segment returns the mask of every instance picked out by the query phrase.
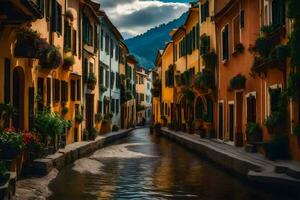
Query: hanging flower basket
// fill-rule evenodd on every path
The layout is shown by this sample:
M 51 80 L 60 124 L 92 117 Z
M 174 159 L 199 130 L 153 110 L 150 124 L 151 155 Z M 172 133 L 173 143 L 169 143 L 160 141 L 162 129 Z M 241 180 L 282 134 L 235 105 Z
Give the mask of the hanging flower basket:
M 90 73 L 87 79 L 87 88 L 90 90 L 94 90 L 96 85 L 97 81 L 96 77 L 94 73 Z
M 70 68 L 75 64 L 75 61 L 73 53 L 70 51 L 66 51 L 64 54 L 63 65 L 63 69 L 67 71 L 71 69 Z
M 236 90 L 245 89 L 246 79 L 247 78 L 243 75 L 239 74 L 238 75 L 232 78 L 230 82 L 230 89 L 232 90 Z
M 58 48 L 52 45 L 47 46 L 49 47 L 43 49 L 40 51 L 39 60 L 39 65 L 44 69 L 55 69 L 59 67 L 62 63 L 62 56 Z
M 14 52 L 15 57 L 32 58 L 38 58 L 38 46 L 40 39 L 41 41 L 40 34 L 36 31 L 32 31 L 34 30 L 27 28 L 25 28 L 18 31 L 16 36 L 17 40 L 15 45 Z

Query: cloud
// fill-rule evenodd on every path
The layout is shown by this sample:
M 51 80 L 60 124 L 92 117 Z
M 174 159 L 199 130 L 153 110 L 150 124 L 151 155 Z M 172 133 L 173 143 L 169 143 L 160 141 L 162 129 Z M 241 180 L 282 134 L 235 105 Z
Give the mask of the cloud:
M 189 6 L 187 3 L 166 1 L 150 0 L 100 0 L 101 7 L 107 14 L 112 21 L 125 36 L 132 36 L 140 34 L 155 26 L 168 22 L 179 17 L 188 10 Z

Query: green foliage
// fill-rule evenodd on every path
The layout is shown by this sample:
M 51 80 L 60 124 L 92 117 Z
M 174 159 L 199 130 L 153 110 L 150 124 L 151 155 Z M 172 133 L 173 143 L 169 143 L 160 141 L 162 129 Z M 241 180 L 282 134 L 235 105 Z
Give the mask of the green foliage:
M 72 128 L 73 124 L 73 121 L 71 120 L 67 120 L 66 123 L 66 127 L 68 130 Z
M 98 136 L 96 135 L 99 135 L 99 132 L 96 128 L 92 128 L 92 130 L 90 134 L 90 139 L 93 139 Z
M 245 87 L 246 81 L 246 77 L 244 75 L 240 74 L 237 75 L 230 80 L 230 88 L 231 90 L 235 90 L 244 89 Z
M 81 113 L 77 112 L 75 114 L 75 122 L 79 124 L 82 123 L 83 119 L 83 115 Z
M 238 53 L 243 53 L 245 48 L 244 49 L 244 45 L 241 43 L 239 43 L 235 45 L 235 51 Z
M 204 89 L 214 88 L 214 79 L 210 71 L 206 70 L 203 70 L 203 71 L 197 74 L 195 78 L 195 82 L 194 82 L 196 87 Z
M 89 75 L 86 81 L 87 81 L 88 84 L 96 84 L 97 83 L 97 79 L 94 73 L 90 72 L 92 73 L 89 73 Z
M 52 45 L 44 45 L 48 47 L 44 48 L 42 48 L 39 53 L 39 64 L 42 68 L 49 69 L 55 69 L 61 65 L 62 63 L 62 56 L 58 48 Z
M 293 129 L 293 133 L 298 137 L 300 137 L 300 124 L 297 124 Z
M 69 108 L 67 107 L 63 107 L 61 111 L 62 115 L 64 116 L 69 112 Z
M 258 142 L 262 140 L 262 128 L 258 125 L 260 124 L 254 123 L 250 123 L 248 124 L 247 125 L 246 133 L 247 135 L 247 140 L 249 143 L 253 143 Z
M 107 91 L 107 87 L 106 87 L 102 84 L 100 84 L 99 87 L 100 92 L 103 93 Z
M 286 92 L 286 93 L 290 98 L 291 96 L 293 100 L 299 100 L 300 94 L 300 89 L 299 91 L 300 85 L 300 72 L 294 72 L 296 73 L 292 73 L 289 75 L 288 82 Z
M 101 122 L 102 118 L 102 114 L 100 113 L 96 113 L 95 116 L 95 122 L 97 123 Z
M 284 135 L 282 136 L 277 136 L 273 137 L 271 141 L 264 143 L 264 147 L 266 152 L 266 156 L 272 160 L 285 160 L 290 158 L 289 151 L 289 143 L 288 136 Z
M 278 130 L 277 127 L 279 127 L 285 124 L 286 122 L 286 116 L 283 112 L 277 111 L 278 112 L 274 112 L 270 115 L 269 115 L 265 121 L 265 124 L 269 130 L 274 130 L 270 132 L 277 131 L 281 131 L 283 130 Z
M 110 112 L 109 112 L 104 115 L 104 119 L 109 121 L 113 118 L 113 114 Z
M 287 57 L 291 54 L 289 53 L 290 51 L 289 46 L 280 44 L 278 45 L 271 51 L 270 55 L 269 55 L 271 59 L 276 59 L 280 61 L 286 61 Z
M 271 51 L 272 47 L 269 43 L 269 42 L 266 38 L 262 37 L 260 37 L 256 39 L 255 43 L 255 47 L 254 47 L 253 51 L 259 53 L 259 54 L 261 57 L 266 58 L 269 54 Z
M 266 25 L 261 27 L 261 32 L 267 34 L 268 34 L 272 33 L 275 29 L 276 27 L 272 25 Z
M 195 95 L 193 91 L 191 90 L 193 89 L 188 88 L 184 88 L 182 92 L 185 98 L 186 98 L 187 104 L 192 105 L 194 101 L 195 97 Z
M 217 54 L 215 52 L 211 52 L 206 54 L 205 54 L 202 56 L 204 61 L 204 66 L 205 64 L 206 68 L 213 70 L 214 70 L 214 69 L 217 64 Z
M 6 165 L 4 161 L 0 161 L 0 177 L 3 177 L 8 171 L 6 167 Z
M 11 105 L 10 104 L 0 103 L 0 121 L 5 121 L 9 120 L 12 117 L 17 113 L 16 109 Z M 1 128 L 1 123 L 0 126 Z
M 74 65 L 75 64 L 75 60 L 73 55 L 71 56 L 64 57 L 63 62 L 63 66 L 66 68 L 68 68 Z
M 291 57 L 292 66 L 298 68 L 300 67 L 300 33 L 300 19 L 298 19 L 294 21 L 294 30 L 291 35 L 290 41 L 290 45 Z
M 23 141 L 23 137 L 21 132 L 16 131 L 13 129 L 9 129 L 11 130 L 4 130 L 4 131 L 0 136 L 0 147 L 3 148 L 5 147 L 10 149 L 14 149 L 18 151 L 19 151 L 25 147 L 25 145 Z
M 41 111 L 36 114 L 34 122 L 35 122 L 34 126 L 36 131 L 40 133 L 44 139 L 48 137 L 49 136 L 53 138 L 56 136 L 54 135 L 60 135 L 65 133 L 65 129 L 67 128 L 67 121 L 65 120 L 60 116 L 56 113 L 55 113 L 48 111 Z
M 119 129 L 118 125 L 113 125 L 112 128 L 113 133 L 114 132 L 119 131 Z
M 288 17 L 292 19 L 300 19 L 300 1 L 298 0 L 288 0 L 287 3 L 287 17 Z

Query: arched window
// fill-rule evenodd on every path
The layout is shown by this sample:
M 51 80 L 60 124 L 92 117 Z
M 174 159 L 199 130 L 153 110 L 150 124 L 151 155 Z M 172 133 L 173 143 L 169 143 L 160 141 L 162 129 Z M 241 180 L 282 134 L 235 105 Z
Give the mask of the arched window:
M 195 115 L 196 119 L 203 119 L 203 102 L 201 98 L 202 97 L 198 97 L 196 101 L 195 110 Z

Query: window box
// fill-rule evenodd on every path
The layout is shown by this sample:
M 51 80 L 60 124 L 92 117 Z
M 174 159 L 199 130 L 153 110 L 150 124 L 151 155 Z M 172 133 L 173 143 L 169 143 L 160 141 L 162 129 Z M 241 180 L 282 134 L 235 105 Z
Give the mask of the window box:
M 14 54 L 16 57 L 29 58 L 38 58 L 38 48 L 41 40 L 40 35 L 38 32 L 31 29 L 28 29 L 26 28 L 19 31 L 18 32 L 16 38 L 17 38 L 17 42 L 16 42 L 14 50 Z
M 88 82 L 86 82 L 87 84 L 87 88 L 90 90 L 94 90 L 96 85 L 97 81 L 96 77 L 94 73 L 90 73 L 86 81 Z
M 243 75 L 239 74 L 237 75 L 230 80 L 230 89 L 233 90 L 238 90 L 245 89 L 246 81 L 246 77 Z
M 71 50 L 67 50 L 64 54 L 63 65 L 63 69 L 67 71 L 70 70 L 70 69 L 75 63 L 74 57 L 72 52 Z
M 59 67 L 62 63 L 62 56 L 58 48 L 52 45 L 47 45 L 46 41 L 44 41 L 42 45 L 42 46 L 46 46 L 48 47 L 44 48 L 40 51 L 39 60 L 39 64 L 42 68 L 43 69 L 55 69 Z

